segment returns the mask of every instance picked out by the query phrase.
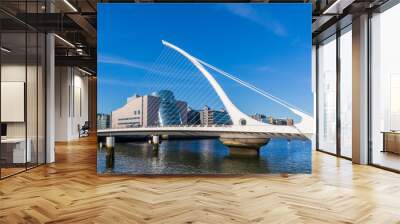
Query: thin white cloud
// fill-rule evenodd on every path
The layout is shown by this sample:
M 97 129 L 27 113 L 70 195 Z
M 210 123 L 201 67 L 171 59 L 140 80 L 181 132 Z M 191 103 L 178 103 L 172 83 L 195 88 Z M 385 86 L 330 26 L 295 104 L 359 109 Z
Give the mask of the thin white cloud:
M 160 89 L 169 89 L 174 90 L 186 88 L 187 89 L 192 90 L 194 86 L 194 84 L 190 82 L 180 83 L 178 86 L 176 82 L 153 82 L 150 80 L 142 81 L 138 81 L 132 82 L 124 80 L 120 80 L 111 78 L 102 78 L 98 79 L 99 84 L 104 85 L 108 85 L 118 87 L 128 87 L 137 90 L 142 90 L 145 88 L 149 88 L 145 90 L 147 90 L 151 92 L 145 94 L 148 94 L 156 90 L 155 88 Z M 202 83 L 203 87 L 209 85 L 204 85 L 206 84 L 206 80 L 204 78 L 204 83 Z M 195 84 L 199 86 L 199 83 Z M 197 81 L 199 80 L 194 80 Z
M 165 59 L 163 63 L 161 63 L 157 61 L 153 63 L 147 63 L 130 60 L 116 56 L 103 55 L 99 55 L 98 58 L 98 63 L 111 64 L 115 65 L 126 66 L 135 69 L 143 70 L 148 72 L 148 74 L 155 74 L 163 76 L 168 76 L 178 78 L 180 78 L 176 75 L 181 75 L 182 69 L 181 67 L 175 67 L 174 62 L 168 62 Z M 193 73 L 194 71 L 185 70 L 187 74 L 183 75 L 188 75 L 189 73 Z M 188 60 L 186 59 L 182 57 L 181 60 Z
M 144 70 L 151 71 L 152 64 L 146 64 L 148 63 L 138 62 L 134 61 L 125 59 L 120 57 L 115 56 L 103 55 L 99 55 L 98 57 L 98 61 L 99 63 L 112 64 L 125 66 L 133 68 L 138 69 Z
M 150 87 L 153 85 L 148 85 L 143 83 L 133 82 L 129 82 L 121 80 L 105 78 L 101 78 L 97 81 L 101 84 L 110 85 L 124 87 L 136 87 L 134 88 L 143 87 Z
M 236 67 L 238 68 L 236 69 L 243 70 L 245 74 L 246 73 L 255 74 L 260 72 L 263 73 L 273 73 L 276 71 L 274 67 L 270 65 L 266 64 L 243 64 Z
M 262 65 L 262 66 L 257 67 L 257 71 L 269 73 L 267 72 L 274 72 L 274 69 L 270 66 L 266 65 Z
M 287 32 L 285 28 L 278 22 L 271 19 L 266 19 L 259 15 L 252 5 L 244 4 L 227 4 L 223 5 L 227 11 L 237 16 L 238 16 L 255 23 L 269 30 L 278 36 L 283 37 L 287 35 Z

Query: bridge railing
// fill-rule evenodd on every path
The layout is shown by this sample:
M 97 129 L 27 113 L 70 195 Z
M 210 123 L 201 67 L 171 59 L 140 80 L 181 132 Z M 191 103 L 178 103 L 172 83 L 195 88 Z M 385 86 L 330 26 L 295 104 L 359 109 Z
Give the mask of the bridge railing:
M 142 128 L 165 128 L 184 127 L 188 127 L 193 128 L 200 127 L 198 128 L 211 127 L 221 127 L 228 128 L 241 126 L 242 125 L 223 124 L 195 124 L 191 125 L 187 124 L 182 124 L 178 125 L 162 125 L 164 126 L 158 125 L 153 125 L 143 126 L 137 125 L 139 126 L 133 126 L 117 128 L 118 129 L 122 129 L 126 128 L 130 129 L 135 128 L 139 129 Z M 283 126 L 294 127 L 293 125 L 285 124 L 273 124 L 265 123 L 266 125 L 275 126 Z M 242 127 L 265 127 L 265 125 L 261 126 L 262 125 L 246 125 Z
M 190 125 L 184 124 L 186 125 L 166 125 L 162 126 L 156 125 L 152 125 L 144 127 L 145 126 L 140 126 L 130 127 L 133 128 L 154 128 L 167 127 L 165 128 L 172 127 L 232 127 L 233 125 L 220 124 L 206 125 L 201 124 L 199 125 Z

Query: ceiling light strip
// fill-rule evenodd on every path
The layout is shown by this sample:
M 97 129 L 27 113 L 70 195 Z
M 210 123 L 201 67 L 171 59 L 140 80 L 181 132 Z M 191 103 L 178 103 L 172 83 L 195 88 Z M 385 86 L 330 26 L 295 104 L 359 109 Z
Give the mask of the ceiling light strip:
M 94 75 L 93 74 L 85 70 L 78 67 L 78 70 L 90 76 Z
M 3 51 L 7 53 L 10 53 L 12 51 L 6 48 L 2 47 L 1 46 L 1 51 Z
M 53 35 L 58 38 L 58 39 L 62 41 L 68 45 L 73 48 L 75 48 L 75 45 L 68 41 L 62 37 L 56 34 Z
M 65 4 L 67 4 L 74 12 L 78 12 L 78 10 L 67 0 L 63 0 Z
M 335 15 L 342 14 L 344 9 L 346 8 L 354 2 L 356 0 L 337 0 L 331 4 L 322 14 L 324 15 L 328 15 L 330 14 Z

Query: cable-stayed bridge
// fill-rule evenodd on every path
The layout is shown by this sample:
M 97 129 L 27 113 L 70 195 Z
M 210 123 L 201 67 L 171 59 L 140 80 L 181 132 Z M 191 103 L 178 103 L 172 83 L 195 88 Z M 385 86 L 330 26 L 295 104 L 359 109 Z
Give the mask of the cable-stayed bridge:
M 191 67 L 194 71 L 182 73 L 181 69 L 175 69 L 179 63 L 176 58 L 172 59 L 172 66 L 164 67 L 159 63 L 151 68 L 149 73 L 158 73 L 162 76 L 174 76 L 172 74 L 184 78 L 183 83 L 188 83 L 185 79 L 192 77 L 202 78 L 211 87 L 212 91 L 216 97 L 222 104 L 231 122 L 223 124 L 216 124 L 206 125 L 191 121 L 182 122 L 182 117 L 179 106 L 171 105 L 175 100 L 172 92 L 163 90 L 170 88 L 175 84 L 173 79 L 169 81 L 170 87 L 163 86 L 167 81 L 152 82 L 154 89 L 160 91 L 143 98 L 151 103 L 146 104 L 147 111 L 146 116 L 151 117 L 156 117 L 157 123 L 144 125 L 143 123 L 134 127 L 114 127 L 110 129 L 98 130 L 98 136 L 141 136 L 162 135 L 185 136 L 196 136 L 200 137 L 207 136 L 219 137 L 222 142 L 229 146 L 256 148 L 267 143 L 270 138 L 303 139 L 310 139 L 314 132 L 314 122 L 312 117 L 305 112 L 281 99 L 272 95 L 265 91 L 230 74 L 193 56 L 184 50 L 166 41 L 162 40 L 162 44 L 168 49 L 173 51 L 174 57 L 183 58 L 187 64 L 184 66 Z M 225 77 L 263 97 L 276 103 L 286 108 L 294 114 L 300 117 L 300 121 L 291 125 L 276 125 L 267 123 L 254 119 L 240 110 L 231 100 L 212 73 Z M 176 92 L 196 92 L 196 84 L 185 91 L 178 88 Z M 202 101 L 210 101 L 207 97 L 203 97 Z M 169 123 L 165 121 L 177 121 Z

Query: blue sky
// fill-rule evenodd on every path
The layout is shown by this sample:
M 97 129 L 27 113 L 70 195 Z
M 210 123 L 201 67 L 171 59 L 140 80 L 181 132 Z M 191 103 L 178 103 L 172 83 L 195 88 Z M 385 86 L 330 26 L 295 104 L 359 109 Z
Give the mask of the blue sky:
M 98 112 L 108 113 L 126 103 L 126 98 L 136 93 L 145 94 L 146 88 L 143 79 L 146 75 L 164 47 L 161 43 L 163 39 L 175 44 L 195 56 L 300 108 L 312 114 L 311 69 L 311 4 L 98 4 Z M 244 112 L 250 114 L 257 112 L 278 117 L 295 117 L 289 110 L 223 77 L 215 77 L 235 104 Z

